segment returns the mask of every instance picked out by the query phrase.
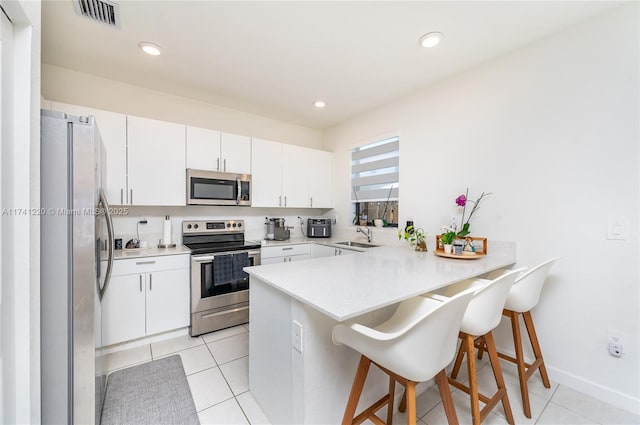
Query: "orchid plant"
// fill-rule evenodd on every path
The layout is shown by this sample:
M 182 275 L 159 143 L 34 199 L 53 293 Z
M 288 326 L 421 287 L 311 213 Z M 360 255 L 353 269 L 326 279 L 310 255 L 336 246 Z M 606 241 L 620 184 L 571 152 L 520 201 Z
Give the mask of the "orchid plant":
M 479 205 L 483 198 L 491 194 L 483 192 L 475 201 L 468 199 L 468 187 L 465 193 L 457 197 L 455 201 L 458 206 L 463 208 L 460 231 L 457 232 L 457 236 L 462 237 L 466 236 L 471 232 L 469 231 L 470 223 L 469 222 L 474 213 L 479 209 Z M 469 202 L 473 204 L 471 211 L 465 222 L 466 207 Z

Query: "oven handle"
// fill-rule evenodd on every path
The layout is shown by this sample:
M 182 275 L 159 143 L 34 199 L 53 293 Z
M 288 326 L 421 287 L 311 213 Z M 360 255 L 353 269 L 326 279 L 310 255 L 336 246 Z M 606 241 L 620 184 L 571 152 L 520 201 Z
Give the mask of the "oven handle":
M 213 254 L 214 255 L 192 256 L 192 261 L 199 263 L 208 262 L 212 261 L 217 256 L 224 255 L 228 255 L 247 252 L 250 257 L 255 257 L 260 255 L 260 249 L 252 249 L 250 250 L 226 251 Z
M 192 260 L 197 263 L 208 262 L 213 261 L 214 257 L 215 256 L 206 256 L 202 257 L 192 257 Z
M 228 313 L 233 313 L 249 309 L 249 306 L 243 306 L 245 307 L 241 307 L 229 310 L 225 310 L 220 312 L 208 314 L 201 316 L 201 319 L 205 319 L 221 315 L 230 314 Z

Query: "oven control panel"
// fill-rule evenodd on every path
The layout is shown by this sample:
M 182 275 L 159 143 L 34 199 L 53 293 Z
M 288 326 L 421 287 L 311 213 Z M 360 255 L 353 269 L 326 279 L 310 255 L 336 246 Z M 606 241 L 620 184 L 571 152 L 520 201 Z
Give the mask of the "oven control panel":
M 212 220 L 210 221 L 183 221 L 182 226 L 182 235 L 197 234 L 233 233 L 244 233 L 244 220 Z

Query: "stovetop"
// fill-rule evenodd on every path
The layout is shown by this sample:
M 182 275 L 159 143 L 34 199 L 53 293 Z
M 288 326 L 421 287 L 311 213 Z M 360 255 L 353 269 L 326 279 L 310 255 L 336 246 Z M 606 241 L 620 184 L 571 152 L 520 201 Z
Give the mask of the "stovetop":
M 191 250 L 193 255 L 253 249 L 258 249 L 262 246 L 259 241 L 245 241 L 244 236 L 244 220 L 200 220 L 198 221 L 184 221 L 182 225 L 183 233 L 183 244 Z
M 194 244 L 184 243 L 191 251 L 192 255 L 215 253 L 230 251 L 235 251 L 257 249 L 261 247 L 260 241 L 245 241 L 241 243 L 234 242 L 218 243 L 206 243 Z

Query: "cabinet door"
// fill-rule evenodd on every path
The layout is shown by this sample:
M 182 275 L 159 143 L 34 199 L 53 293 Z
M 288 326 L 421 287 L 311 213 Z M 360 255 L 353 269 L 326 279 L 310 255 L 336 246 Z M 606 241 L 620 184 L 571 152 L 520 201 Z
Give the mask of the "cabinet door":
M 308 162 L 310 149 L 297 146 L 284 144 L 282 147 L 282 184 L 283 206 L 296 208 L 305 207 L 309 207 L 309 194 L 308 187 L 309 169 Z
M 311 249 L 311 258 L 317 258 L 335 256 L 337 252 L 337 248 L 329 246 L 322 245 L 316 244 L 312 244 Z
M 109 285 L 102 301 L 102 344 L 105 346 L 142 337 L 145 335 L 145 296 L 144 277 L 141 273 L 133 275 L 112 276 Z
M 251 174 L 251 137 L 227 133 L 221 133 L 221 171 L 230 172 L 241 174 Z
M 309 154 L 308 164 L 309 180 L 309 187 L 310 207 L 319 208 L 332 208 L 332 175 L 333 153 L 316 150 L 311 150 Z
M 61 111 L 71 115 L 90 115 L 94 116 L 98 127 L 107 156 L 106 161 L 106 182 L 103 183 L 108 202 L 113 205 L 124 205 L 128 203 L 127 199 L 126 172 L 127 161 L 126 158 L 127 119 L 126 115 L 107 111 L 56 102 L 55 101 L 51 103 L 51 110 Z
M 132 116 L 127 116 L 128 166 L 130 204 L 134 205 L 185 206 L 186 200 L 185 125 Z
M 280 143 L 258 139 L 252 139 L 251 171 L 252 177 L 252 207 L 276 207 L 283 206 L 281 193 L 282 179 L 282 146 Z
M 261 265 L 265 265 L 281 263 L 285 262 L 285 259 L 288 257 L 273 257 L 269 258 L 261 259 Z
M 189 275 L 189 269 L 176 269 L 157 272 L 153 272 L 146 275 L 147 280 L 146 307 L 146 333 L 149 335 L 188 326 L 190 322 Z
M 214 171 L 221 171 L 220 144 L 220 132 L 218 131 L 188 126 L 186 128 L 186 168 Z

